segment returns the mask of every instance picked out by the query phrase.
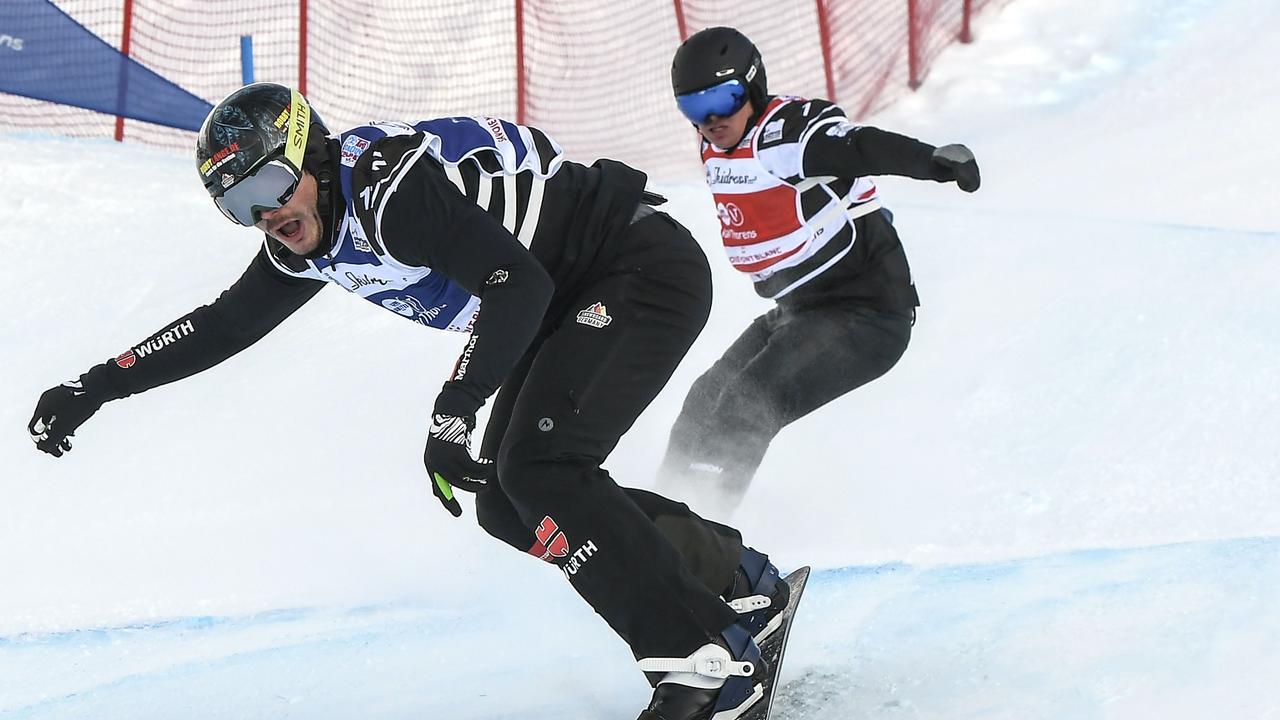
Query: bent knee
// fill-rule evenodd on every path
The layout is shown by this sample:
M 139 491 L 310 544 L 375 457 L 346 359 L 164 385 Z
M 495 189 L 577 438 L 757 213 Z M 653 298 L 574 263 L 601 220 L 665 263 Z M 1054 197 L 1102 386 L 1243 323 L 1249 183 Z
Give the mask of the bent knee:
M 536 439 L 525 439 L 502 443 L 497 462 L 497 478 L 502 491 L 518 506 L 526 506 L 547 495 L 572 491 L 580 485 L 590 481 L 600 469 L 600 459 L 587 455 L 558 449 Z

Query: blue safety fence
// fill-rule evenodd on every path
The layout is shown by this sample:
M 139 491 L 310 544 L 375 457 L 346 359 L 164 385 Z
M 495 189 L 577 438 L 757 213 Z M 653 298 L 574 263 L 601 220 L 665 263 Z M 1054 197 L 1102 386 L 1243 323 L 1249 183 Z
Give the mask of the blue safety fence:
M 69 105 L 109 114 L 192 131 L 198 130 L 212 105 L 128 57 L 77 22 L 48 0 L 0 0 L 0 92 Z

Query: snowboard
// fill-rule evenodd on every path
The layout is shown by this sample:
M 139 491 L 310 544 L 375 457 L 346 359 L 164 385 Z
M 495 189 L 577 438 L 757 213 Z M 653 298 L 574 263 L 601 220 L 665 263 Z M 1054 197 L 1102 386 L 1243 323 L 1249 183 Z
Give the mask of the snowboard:
M 790 597 L 787 608 L 778 616 L 781 620 L 779 625 L 760 645 L 762 660 L 765 665 L 765 676 L 762 682 L 762 697 L 738 716 L 738 720 L 768 720 L 776 689 L 794 615 L 803 594 L 810 572 L 810 567 L 804 566 L 787 575 L 784 579 L 790 587 Z

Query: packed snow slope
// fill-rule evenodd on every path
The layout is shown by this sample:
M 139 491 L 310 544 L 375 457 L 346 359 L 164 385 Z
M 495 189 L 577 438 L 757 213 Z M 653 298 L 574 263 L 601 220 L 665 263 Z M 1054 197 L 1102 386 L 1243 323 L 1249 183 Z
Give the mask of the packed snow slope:
M 1280 185 L 1274 121 L 1280 110 L 1280 6 L 1268 0 L 1131 0 L 1082 11 L 1072 0 L 1020 0 L 978 24 L 979 43 L 948 49 L 919 93 L 865 122 L 936 143 L 966 142 L 983 165 L 981 192 L 887 177 L 879 184 L 904 239 L 922 301 L 910 349 L 890 374 L 785 429 L 732 522 L 784 567 L 818 567 L 797 627 L 778 718 L 1280 718 L 1280 490 L 1280 325 L 1271 316 L 1280 303 Z M 467 515 L 455 521 L 432 498 L 420 464 L 430 405 L 461 347 L 462 337 L 430 332 L 331 288 L 253 348 L 198 377 L 103 407 L 60 461 L 35 452 L 23 429 L 40 392 L 125 349 L 230 285 L 256 250 L 256 234 L 229 226 L 198 187 L 190 160 L 134 146 L 0 133 L 0 241 L 8 276 L 0 288 L 0 468 L 0 716 L 50 718 L 634 717 L 648 694 L 627 653 L 554 570 L 491 541 Z M 607 463 L 620 484 L 652 487 L 668 428 L 690 383 L 766 304 L 720 258 L 717 221 L 704 187 L 667 178 L 668 211 L 692 229 L 714 261 L 717 299 L 709 326 L 667 388 Z

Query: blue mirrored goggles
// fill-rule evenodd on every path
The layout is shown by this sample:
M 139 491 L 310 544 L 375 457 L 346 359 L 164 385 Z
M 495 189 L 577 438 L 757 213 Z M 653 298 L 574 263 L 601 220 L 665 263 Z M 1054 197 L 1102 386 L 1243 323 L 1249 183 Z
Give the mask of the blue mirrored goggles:
M 214 198 L 215 204 L 226 217 L 241 225 L 252 226 L 257 222 L 261 210 L 280 208 L 292 198 L 300 180 L 300 175 L 281 159 L 277 158 L 266 163 Z
M 746 104 L 748 97 L 747 88 L 739 79 L 731 79 L 722 83 L 697 91 L 676 96 L 676 102 L 682 114 L 694 124 L 705 124 L 712 116 L 727 117 L 737 112 Z

